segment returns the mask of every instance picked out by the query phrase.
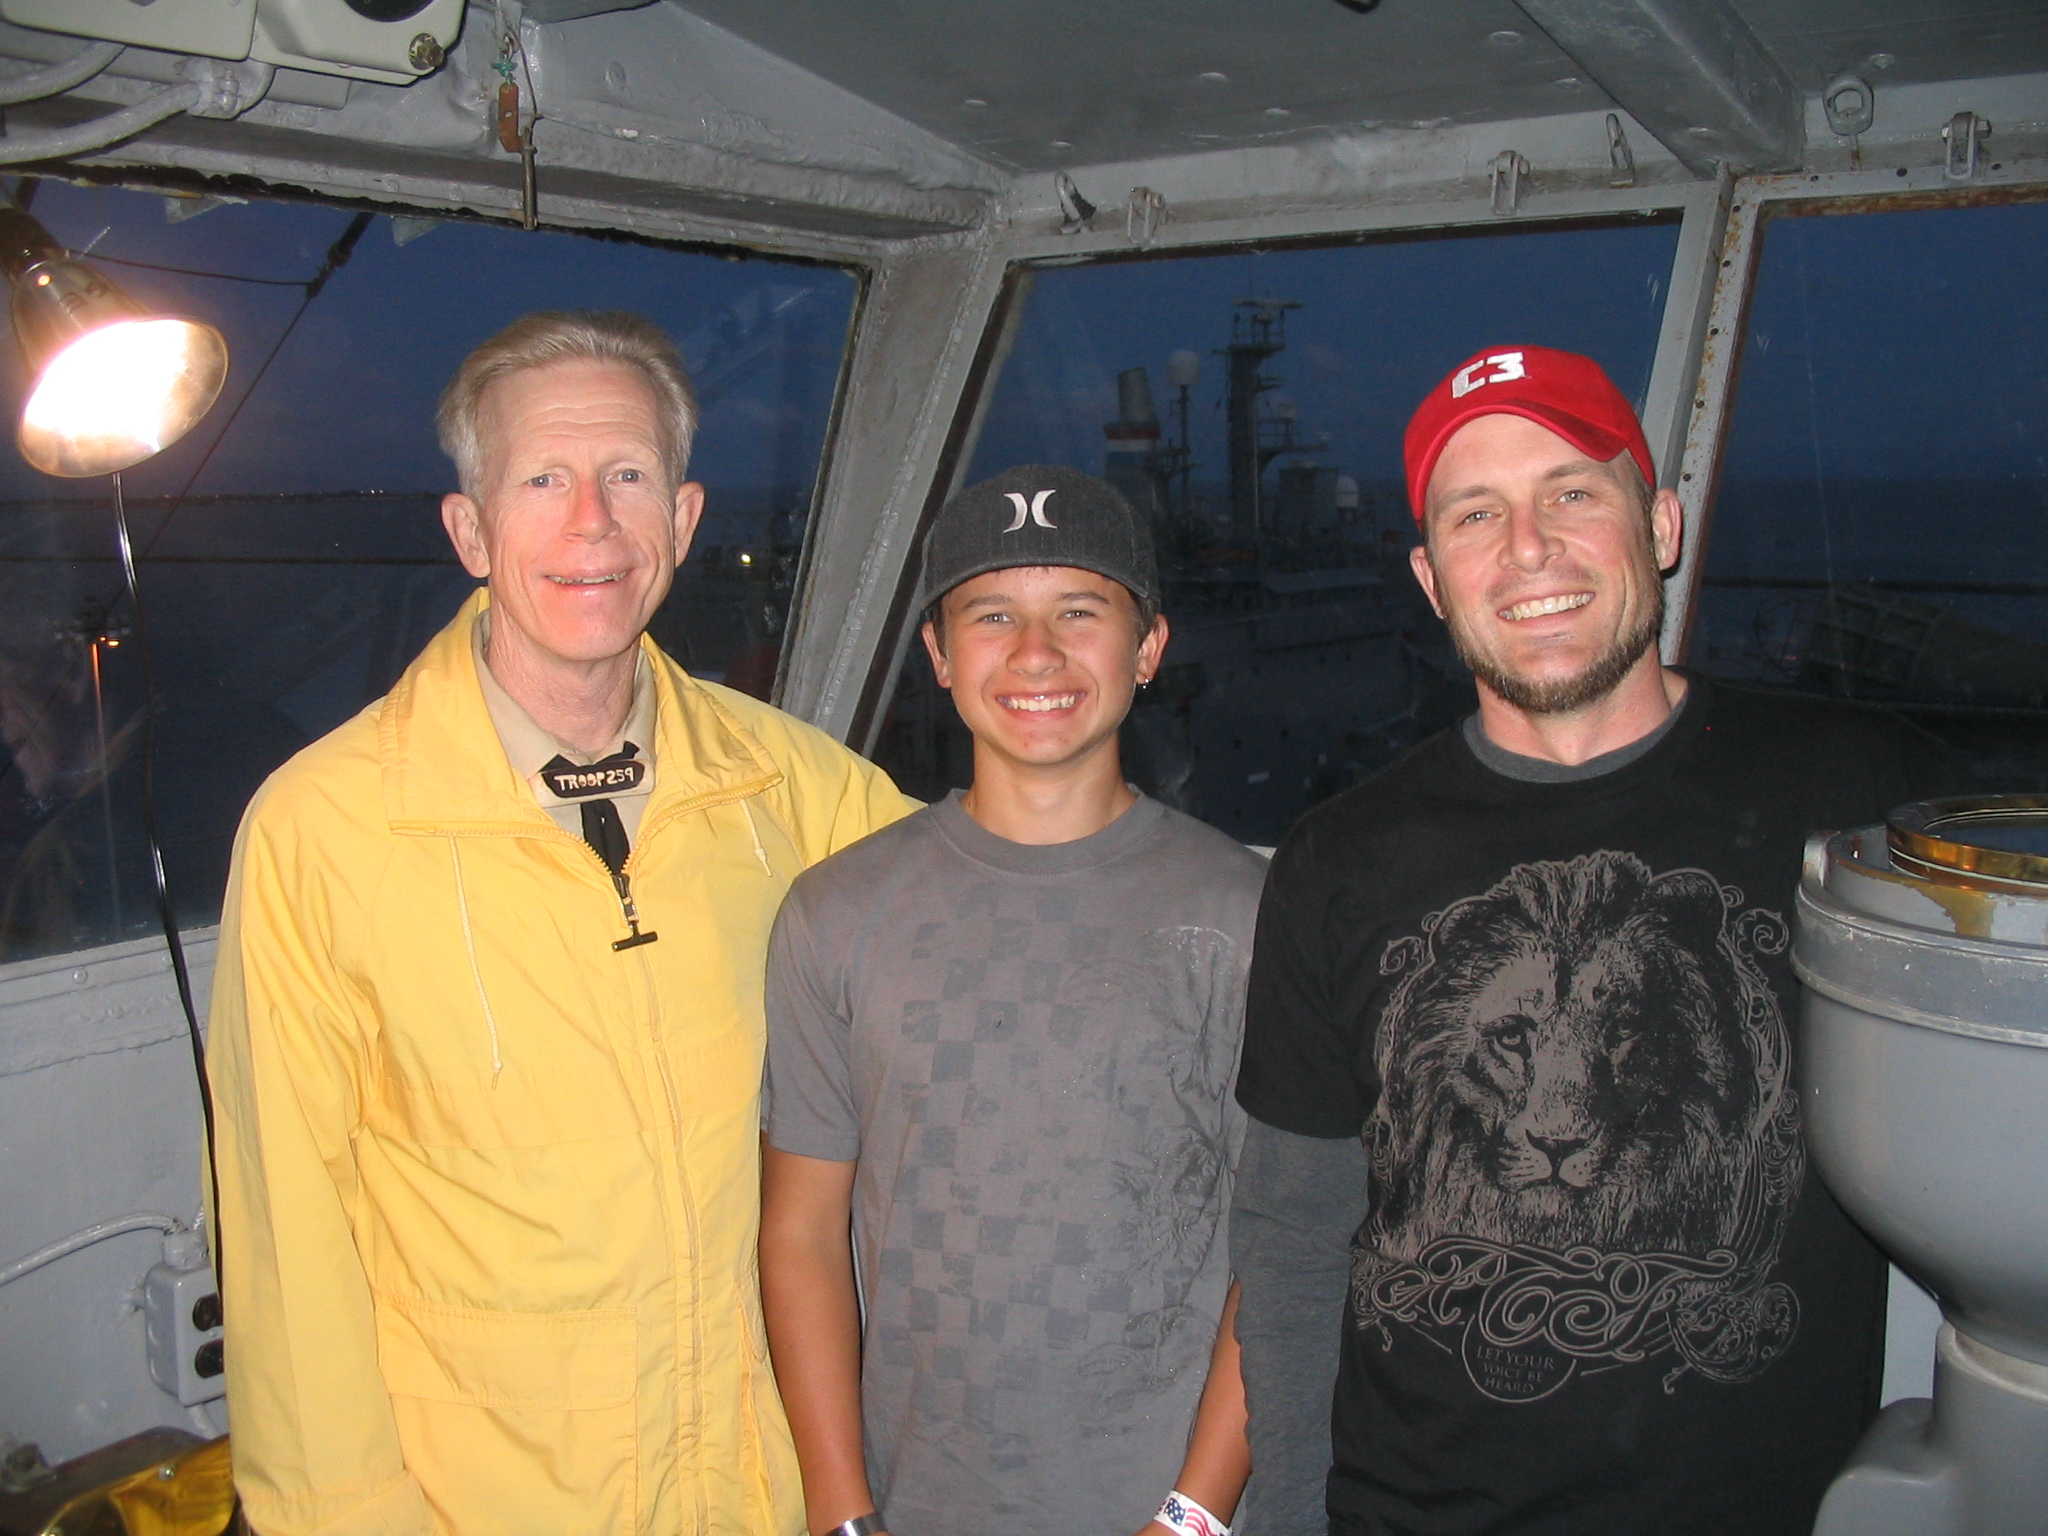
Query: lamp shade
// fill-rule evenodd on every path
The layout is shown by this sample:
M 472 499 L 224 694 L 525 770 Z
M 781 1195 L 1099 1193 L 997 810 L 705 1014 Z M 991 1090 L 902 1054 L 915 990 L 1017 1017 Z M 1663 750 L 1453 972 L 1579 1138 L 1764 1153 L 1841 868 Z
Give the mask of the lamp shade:
M 84 477 L 117 471 L 143 461 L 179 440 L 211 408 L 226 378 L 227 348 L 218 330 L 199 322 L 152 315 L 90 264 L 67 257 L 35 220 L 16 209 L 0 209 L 0 267 L 12 283 L 11 319 L 31 383 L 17 438 L 22 455 L 40 471 L 61 477 Z

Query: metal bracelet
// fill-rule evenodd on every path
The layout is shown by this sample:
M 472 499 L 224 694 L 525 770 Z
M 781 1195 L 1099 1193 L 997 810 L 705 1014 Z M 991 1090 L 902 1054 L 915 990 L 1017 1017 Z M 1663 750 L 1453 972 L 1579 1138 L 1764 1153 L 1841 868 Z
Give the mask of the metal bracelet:
M 878 1511 L 871 1511 L 843 1522 L 821 1536 L 882 1536 L 886 1531 L 886 1524 Z

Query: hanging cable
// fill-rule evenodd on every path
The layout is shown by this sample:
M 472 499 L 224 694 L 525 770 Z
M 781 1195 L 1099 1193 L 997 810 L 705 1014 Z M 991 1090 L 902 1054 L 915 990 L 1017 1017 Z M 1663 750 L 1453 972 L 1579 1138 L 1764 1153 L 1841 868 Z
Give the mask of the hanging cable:
M 175 1218 L 157 1212 L 136 1212 L 97 1223 L 46 1245 L 23 1257 L 0 1268 L 0 1287 L 8 1284 L 71 1254 L 110 1238 L 137 1231 L 153 1230 L 169 1234 L 182 1229 L 182 1224 Z
M 329 248 L 318 270 L 303 285 L 303 297 L 175 496 L 141 552 L 146 559 L 181 508 L 191 490 L 313 302 L 336 271 L 348 263 L 359 240 L 376 215 L 365 211 L 356 213 L 339 238 Z
M 0 79 L 0 105 L 13 105 L 61 93 L 82 84 L 107 68 L 123 51 L 123 44 L 103 41 L 89 43 L 78 53 L 67 59 Z
M 145 608 L 139 584 L 123 494 L 122 478 L 118 471 L 111 476 L 118 548 L 131 608 L 144 685 L 144 726 L 141 805 L 144 830 L 149 852 L 159 918 L 171 960 L 177 994 L 185 1017 L 203 1119 L 211 1209 L 219 1210 L 219 1188 L 215 1150 L 214 1106 L 206 1066 L 203 1036 L 197 1016 L 188 965 L 178 925 L 160 840 L 155 797 L 155 771 L 158 710 Z M 217 1221 L 209 1234 L 217 1276 L 220 1263 L 220 1240 Z
M 164 273 L 258 285 L 297 288 L 304 289 L 307 280 L 292 278 L 270 278 L 173 266 L 114 256 L 95 251 L 92 258 L 97 261 Z
M 207 91 L 202 83 L 187 83 L 168 87 L 131 106 L 68 129 L 0 136 L 0 164 L 61 159 L 96 152 L 133 136 L 158 123 L 203 104 Z
M 198 277 L 256 285 L 304 288 L 309 280 L 294 278 L 271 278 L 167 265 L 100 253 L 89 248 L 87 252 L 72 252 L 77 255 L 91 254 L 95 261 L 176 275 Z M 43 178 L 27 173 L 17 177 L 11 194 L 0 191 L 10 205 L 24 213 L 28 212 Z M 103 229 L 94 243 L 109 231 Z
M 120 473 L 111 476 L 118 548 L 141 660 L 144 694 L 141 807 L 161 925 L 171 960 L 177 992 L 185 1018 L 201 1107 L 212 1209 L 219 1209 L 214 1107 L 205 1059 L 205 1050 L 159 834 L 155 790 L 158 712 L 152 653 Z M 359 211 L 328 251 L 319 269 L 305 284 L 302 300 L 159 523 L 144 554 L 155 545 L 309 307 L 336 270 L 347 263 L 374 215 Z M 217 1224 L 209 1234 L 216 1274 L 220 1273 L 221 1236 Z

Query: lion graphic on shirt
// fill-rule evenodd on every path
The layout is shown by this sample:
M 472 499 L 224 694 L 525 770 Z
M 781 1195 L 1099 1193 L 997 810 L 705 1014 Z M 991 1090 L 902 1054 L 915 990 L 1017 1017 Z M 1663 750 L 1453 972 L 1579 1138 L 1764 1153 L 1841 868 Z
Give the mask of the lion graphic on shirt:
M 1374 1040 L 1381 1095 L 1366 1130 L 1375 1205 L 1353 1257 L 1357 1317 L 1389 1343 L 1399 1323 L 1460 1354 L 1480 1391 L 1510 1402 L 1548 1397 L 1578 1373 L 1666 1360 L 1666 1390 L 1690 1370 L 1724 1382 L 1750 1378 L 1785 1350 L 1798 1326 L 1797 1296 L 1770 1278 L 1804 1170 L 1784 1019 L 1756 957 L 1784 950 L 1785 923 L 1699 869 L 1654 873 L 1633 854 L 1602 851 L 1569 861 L 1521 864 L 1490 889 L 1427 918 L 1422 934 L 1390 943 L 1381 966 L 1395 981 Z

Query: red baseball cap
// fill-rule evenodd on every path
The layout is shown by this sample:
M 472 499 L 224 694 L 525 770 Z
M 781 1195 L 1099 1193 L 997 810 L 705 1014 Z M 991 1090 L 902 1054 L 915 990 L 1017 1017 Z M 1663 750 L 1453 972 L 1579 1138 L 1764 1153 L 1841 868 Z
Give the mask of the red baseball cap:
M 1534 346 L 1485 349 L 1448 375 L 1429 393 L 1410 421 L 1404 437 L 1404 461 L 1412 513 L 1419 527 L 1424 518 L 1428 483 L 1445 445 L 1464 424 L 1483 415 L 1508 414 L 1524 417 L 1553 432 L 1593 458 L 1607 463 L 1626 450 L 1634 458 L 1648 485 L 1655 487 L 1656 477 L 1649 449 L 1634 409 L 1592 358 Z

